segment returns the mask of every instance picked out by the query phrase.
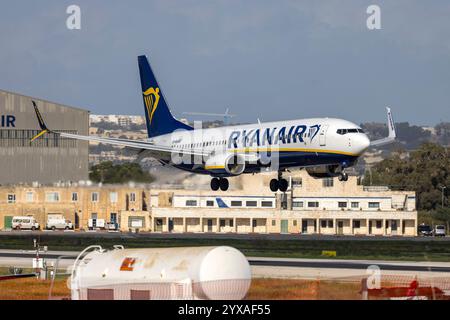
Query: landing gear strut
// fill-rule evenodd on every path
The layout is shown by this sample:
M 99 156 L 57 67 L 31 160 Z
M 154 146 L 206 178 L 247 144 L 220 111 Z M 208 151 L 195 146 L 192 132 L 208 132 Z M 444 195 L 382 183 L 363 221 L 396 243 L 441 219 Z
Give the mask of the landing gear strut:
M 278 190 L 282 192 L 286 192 L 288 188 L 288 182 L 287 180 L 282 178 L 282 173 L 280 170 L 278 173 L 278 179 L 272 179 L 270 182 L 270 190 L 273 192 L 277 192 Z
M 228 179 L 224 178 L 213 178 L 211 181 L 211 189 L 214 191 L 218 191 L 219 189 L 223 191 L 227 191 L 229 188 L 229 183 Z
M 344 172 L 343 171 L 340 175 L 339 173 L 338 180 L 342 182 L 342 181 L 346 182 L 344 181 L 348 181 L 348 174 Z

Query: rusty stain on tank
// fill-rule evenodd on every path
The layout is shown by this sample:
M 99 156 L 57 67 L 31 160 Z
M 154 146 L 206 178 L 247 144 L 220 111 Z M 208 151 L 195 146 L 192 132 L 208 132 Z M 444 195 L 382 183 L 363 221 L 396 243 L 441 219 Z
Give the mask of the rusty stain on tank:
M 181 271 L 189 270 L 188 269 L 189 265 L 189 261 L 188 261 L 185 259 L 183 260 L 176 266 L 172 268 L 172 270 Z
M 154 253 L 156 254 L 151 255 L 145 262 L 143 266 L 145 268 L 149 268 L 149 269 L 153 267 L 158 259 L 159 255 L 159 253 Z

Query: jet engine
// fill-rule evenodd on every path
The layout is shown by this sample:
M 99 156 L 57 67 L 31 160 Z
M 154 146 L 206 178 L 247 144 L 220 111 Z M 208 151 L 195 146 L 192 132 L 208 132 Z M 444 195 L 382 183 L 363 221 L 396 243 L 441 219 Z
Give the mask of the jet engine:
M 225 155 L 217 155 L 210 158 L 206 161 L 205 168 L 208 170 L 217 170 L 224 169 L 228 174 L 232 176 L 236 176 L 242 174 L 245 170 L 246 166 L 245 159 L 242 155 L 236 154 L 227 154 L 229 155 L 223 154 Z

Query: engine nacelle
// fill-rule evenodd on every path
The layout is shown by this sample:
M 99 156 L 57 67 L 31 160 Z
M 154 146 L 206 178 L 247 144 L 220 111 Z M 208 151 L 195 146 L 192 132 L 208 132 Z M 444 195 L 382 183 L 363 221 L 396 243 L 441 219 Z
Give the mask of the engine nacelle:
M 324 178 L 335 177 L 339 176 L 342 171 L 342 169 L 340 165 L 328 165 L 326 166 L 322 166 L 310 167 L 306 168 L 306 170 L 311 177 L 316 178 Z
M 227 154 L 229 155 L 223 154 L 225 155 L 217 155 L 210 158 L 206 161 L 205 165 L 205 169 L 210 171 L 225 170 L 226 173 L 230 175 L 235 176 L 242 174 L 245 170 L 246 166 L 245 159 L 242 155 L 236 154 Z

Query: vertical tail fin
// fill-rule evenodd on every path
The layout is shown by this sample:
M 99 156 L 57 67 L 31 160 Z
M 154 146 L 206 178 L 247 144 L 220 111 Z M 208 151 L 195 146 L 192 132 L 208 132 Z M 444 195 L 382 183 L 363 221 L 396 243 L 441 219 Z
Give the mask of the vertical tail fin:
M 149 138 L 170 133 L 178 129 L 192 130 L 193 128 L 175 119 L 172 115 L 159 85 L 156 79 L 146 56 L 139 56 L 138 59 L 141 82 L 147 127 L 148 134 Z

